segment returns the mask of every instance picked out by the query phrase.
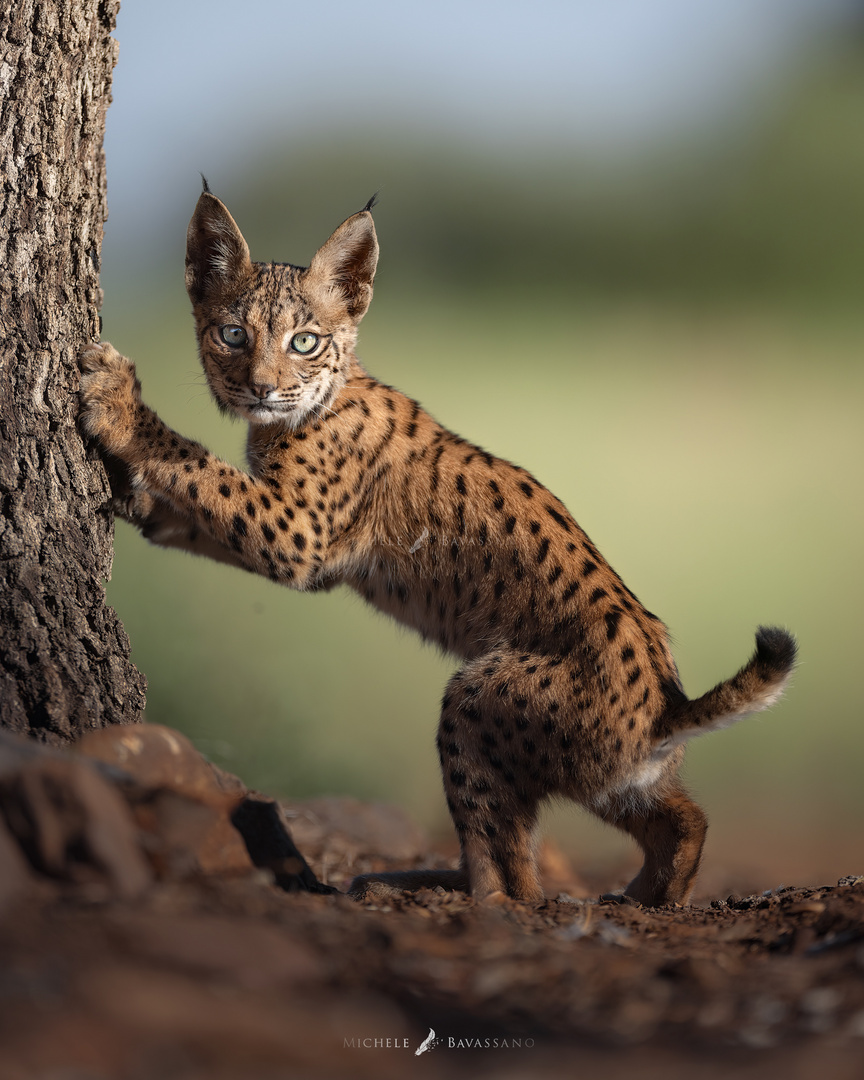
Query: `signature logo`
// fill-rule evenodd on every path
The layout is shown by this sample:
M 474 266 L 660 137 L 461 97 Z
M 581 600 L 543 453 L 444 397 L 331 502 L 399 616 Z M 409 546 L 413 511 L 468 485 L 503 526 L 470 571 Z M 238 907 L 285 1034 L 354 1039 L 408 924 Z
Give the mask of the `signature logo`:
M 508 1049 L 534 1048 L 535 1043 L 534 1037 L 490 1036 L 483 1037 L 469 1036 L 437 1036 L 435 1030 L 430 1027 L 428 1035 L 413 1053 L 417 1056 L 442 1045 L 447 1050 Z M 366 1036 L 344 1037 L 343 1049 L 388 1049 L 410 1050 L 412 1039 L 403 1035 L 396 1036 Z
M 436 1037 L 434 1030 L 430 1028 L 429 1034 L 415 1051 L 415 1056 L 418 1056 L 429 1050 L 433 1049 L 437 1044 L 439 1040 Z

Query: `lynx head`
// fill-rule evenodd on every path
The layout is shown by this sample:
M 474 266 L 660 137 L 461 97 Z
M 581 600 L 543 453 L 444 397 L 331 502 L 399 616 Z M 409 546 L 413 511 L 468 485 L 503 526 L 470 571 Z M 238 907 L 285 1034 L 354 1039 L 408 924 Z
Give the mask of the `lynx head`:
M 206 181 L 187 232 L 186 286 L 194 308 L 202 365 L 218 406 L 257 424 L 281 423 L 294 429 L 332 402 L 348 376 L 359 324 L 371 301 L 378 246 L 371 214 L 374 198 L 362 210 L 345 220 L 315 255 L 308 269 L 287 264 L 252 263 L 246 242 L 224 204 L 209 192 Z

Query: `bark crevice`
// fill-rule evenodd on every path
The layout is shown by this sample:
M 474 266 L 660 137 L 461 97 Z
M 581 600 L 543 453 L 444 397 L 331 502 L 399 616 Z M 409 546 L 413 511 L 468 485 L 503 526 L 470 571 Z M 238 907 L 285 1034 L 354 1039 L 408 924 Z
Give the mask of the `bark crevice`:
M 0 387 L 0 726 L 59 744 L 96 727 L 139 720 L 144 704 L 145 679 L 129 661 L 129 641 L 114 611 L 106 606 L 103 582 L 111 573 L 113 534 L 109 484 L 101 461 L 84 446 L 76 426 L 78 378 L 75 354 L 82 343 L 98 338 L 99 274 L 103 225 L 107 215 L 103 135 L 117 45 L 111 37 L 120 3 L 113 0 L 17 0 L 10 17 L 0 19 Z

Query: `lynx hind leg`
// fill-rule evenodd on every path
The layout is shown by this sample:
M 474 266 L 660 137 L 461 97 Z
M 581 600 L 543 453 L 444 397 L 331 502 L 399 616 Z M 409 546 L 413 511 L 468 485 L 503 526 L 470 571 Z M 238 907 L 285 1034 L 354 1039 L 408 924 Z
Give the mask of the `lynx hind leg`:
M 536 904 L 544 900 L 537 861 L 536 833 L 539 798 L 520 754 L 509 745 L 518 722 L 508 714 L 515 706 L 501 697 L 502 671 L 506 666 L 498 655 L 489 662 L 475 661 L 453 677 L 444 698 L 438 741 L 447 804 L 458 835 L 471 896 L 477 900 L 499 891 L 519 900 Z
M 472 662 L 453 677 L 445 693 L 438 740 L 447 803 L 463 850 L 460 871 L 413 871 L 402 874 L 369 874 L 352 882 L 350 891 L 354 896 L 367 894 L 373 882 L 396 891 L 438 886 L 467 891 L 477 901 L 499 891 L 519 900 L 536 904 L 544 900 L 537 863 L 535 837 L 539 797 L 528 769 L 538 763 L 526 759 L 523 743 L 538 718 L 527 719 L 519 709 L 530 688 L 518 682 L 521 663 L 501 653 Z M 505 698 L 501 692 L 503 683 L 513 687 L 519 705 Z
M 689 796 L 677 780 L 655 794 L 653 804 L 639 810 L 629 809 L 622 812 L 603 814 L 605 820 L 631 835 L 642 849 L 644 860 L 642 868 L 625 889 L 625 894 L 646 906 L 653 907 L 674 903 L 683 905 L 688 903 L 698 871 L 707 830 L 707 817 L 701 809 Z

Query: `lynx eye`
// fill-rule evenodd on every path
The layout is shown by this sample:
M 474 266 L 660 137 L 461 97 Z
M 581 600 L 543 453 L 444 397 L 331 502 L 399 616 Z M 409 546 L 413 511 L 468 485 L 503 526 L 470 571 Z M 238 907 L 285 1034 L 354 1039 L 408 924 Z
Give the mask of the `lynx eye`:
M 301 332 L 293 336 L 290 343 L 292 349 L 301 354 L 307 354 L 312 352 L 317 346 L 319 342 L 319 338 L 316 334 L 308 332 Z
M 234 325 L 227 325 L 220 327 L 219 333 L 223 342 L 232 347 L 239 347 L 245 345 L 248 339 L 247 331 L 242 327 Z

